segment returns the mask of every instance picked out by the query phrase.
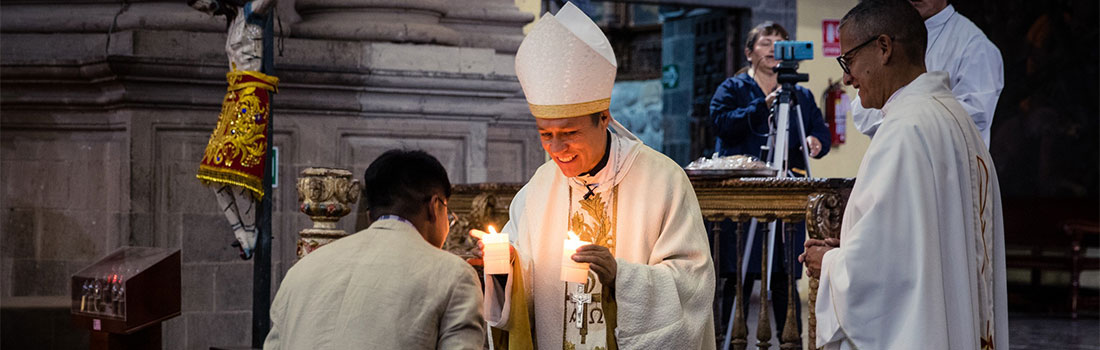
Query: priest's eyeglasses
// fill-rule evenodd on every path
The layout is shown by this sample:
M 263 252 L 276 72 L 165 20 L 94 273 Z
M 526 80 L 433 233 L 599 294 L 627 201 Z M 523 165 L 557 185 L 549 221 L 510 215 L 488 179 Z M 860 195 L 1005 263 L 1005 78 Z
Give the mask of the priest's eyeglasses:
M 851 62 L 851 58 L 849 56 L 858 50 L 873 42 L 877 40 L 881 35 L 877 35 L 855 47 L 849 50 L 836 58 L 844 73 L 850 75 L 849 63 Z

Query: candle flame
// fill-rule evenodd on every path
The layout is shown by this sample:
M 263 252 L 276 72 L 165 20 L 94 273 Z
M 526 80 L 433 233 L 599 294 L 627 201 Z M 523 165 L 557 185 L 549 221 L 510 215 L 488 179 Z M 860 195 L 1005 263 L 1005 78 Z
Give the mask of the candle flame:
M 567 231 L 567 233 L 570 240 L 580 240 L 579 236 L 576 234 L 571 230 Z
M 493 226 L 492 225 L 488 225 L 488 233 L 493 234 L 497 234 L 497 232 Z

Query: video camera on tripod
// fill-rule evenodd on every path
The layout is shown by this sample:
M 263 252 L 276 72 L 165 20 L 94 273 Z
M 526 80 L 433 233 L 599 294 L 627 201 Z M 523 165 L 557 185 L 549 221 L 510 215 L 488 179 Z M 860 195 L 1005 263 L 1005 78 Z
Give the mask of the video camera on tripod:
M 805 73 L 798 73 L 799 61 L 813 59 L 813 43 L 809 41 L 777 41 L 774 45 L 774 57 L 781 62 L 773 69 L 777 74 L 777 83 L 781 86 L 778 102 L 774 107 L 773 114 L 775 121 L 769 133 L 768 141 L 765 145 L 769 167 L 777 171 L 777 177 L 787 177 L 788 165 L 788 138 L 790 126 L 790 106 L 794 104 L 793 95 L 795 84 L 809 81 L 809 75 Z M 805 128 L 801 114 L 801 110 L 796 109 L 803 156 L 805 160 L 807 177 L 812 177 L 808 168 L 809 162 L 809 155 L 806 141 Z
M 813 43 L 810 41 L 777 41 L 774 45 L 774 57 L 781 62 L 775 69 L 778 75 L 776 80 L 783 85 L 800 83 L 809 81 L 809 75 L 804 73 L 796 73 L 799 66 L 799 61 L 813 59 Z

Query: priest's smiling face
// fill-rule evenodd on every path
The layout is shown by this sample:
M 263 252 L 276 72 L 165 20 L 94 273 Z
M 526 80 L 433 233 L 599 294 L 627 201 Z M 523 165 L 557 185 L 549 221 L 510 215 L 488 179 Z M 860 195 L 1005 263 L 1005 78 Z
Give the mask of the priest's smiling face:
M 855 33 L 848 27 L 843 26 L 839 29 L 842 58 L 846 62 L 847 70 L 842 78 L 844 84 L 856 88 L 863 108 L 881 108 L 889 95 L 884 95 L 881 78 L 877 78 L 883 71 L 881 64 L 881 55 L 876 55 L 881 51 L 877 37 Z
M 586 172 L 595 167 L 603 157 L 607 140 L 607 130 L 610 120 L 609 112 L 605 111 L 600 113 L 598 119 L 588 115 L 569 118 L 551 119 L 535 118 L 542 146 L 566 177 L 573 177 Z

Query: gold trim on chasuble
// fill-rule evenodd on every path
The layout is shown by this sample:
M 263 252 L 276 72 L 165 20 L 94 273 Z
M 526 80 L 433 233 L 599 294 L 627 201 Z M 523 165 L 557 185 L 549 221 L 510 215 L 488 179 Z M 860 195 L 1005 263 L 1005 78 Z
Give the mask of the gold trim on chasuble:
M 989 195 L 989 188 L 991 180 L 988 167 L 985 162 L 980 156 L 975 156 L 977 163 L 981 172 L 978 175 L 979 205 L 978 218 L 980 222 L 980 232 L 983 254 L 978 274 L 978 278 L 992 282 L 992 277 L 986 278 L 986 276 L 991 276 L 992 272 L 986 270 L 991 261 L 986 234 L 987 223 L 985 218 L 985 214 L 987 210 L 987 198 Z M 985 327 L 981 330 L 980 345 L 980 350 L 995 350 L 996 348 L 992 323 L 995 318 L 991 312 L 985 321 Z M 981 302 L 986 304 L 993 303 L 993 299 L 986 299 L 985 296 L 992 296 L 992 293 L 987 293 L 979 298 Z M 988 305 L 983 305 L 979 307 L 985 308 Z M 988 309 L 992 310 L 992 306 Z
M 212 133 L 207 145 L 196 177 L 206 184 L 219 183 L 239 186 L 249 189 L 256 198 L 260 198 L 264 195 L 262 182 L 266 159 L 267 139 L 266 135 L 269 115 L 270 93 L 277 92 L 278 78 L 253 71 L 233 71 L 226 74 L 228 86 L 216 127 Z
M 579 330 L 580 344 L 575 344 L 569 341 L 569 330 L 576 329 L 576 305 L 572 298 L 579 284 L 566 282 L 563 310 L 563 350 L 591 349 L 596 350 L 613 350 L 617 349 L 614 331 L 617 324 L 617 307 L 611 287 L 599 284 L 598 276 L 589 269 L 588 283 L 584 284 L 584 293 L 589 295 L 590 302 L 583 304 L 581 326 Z M 607 204 L 601 194 L 595 192 L 588 198 L 579 201 L 581 208 L 595 222 L 591 225 L 580 212 L 573 213 L 572 188 L 569 188 L 569 216 L 568 227 L 583 240 L 607 248 L 615 255 L 618 194 L 618 184 L 612 188 L 611 209 L 608 216 Z M 589 325 L 604 325 L 606 346 L 586 347 Z M 597 286 L 601 287 L 598 292 L 594 291 Z

